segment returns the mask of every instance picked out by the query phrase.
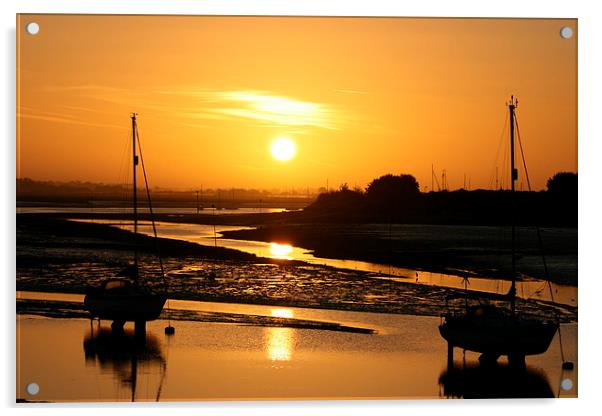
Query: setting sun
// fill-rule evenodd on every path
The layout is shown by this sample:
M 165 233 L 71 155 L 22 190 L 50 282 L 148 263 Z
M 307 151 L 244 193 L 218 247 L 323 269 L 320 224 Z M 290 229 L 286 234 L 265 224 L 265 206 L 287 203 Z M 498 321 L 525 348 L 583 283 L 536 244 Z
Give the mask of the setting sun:
M 296 152 L 296 146 L 294 141 L 287 137 L 280 137 L 273 141 L 271 147 L 271 153 L 273 157 L 277 160 L 282 161 L 289 161 L 295 156 Z

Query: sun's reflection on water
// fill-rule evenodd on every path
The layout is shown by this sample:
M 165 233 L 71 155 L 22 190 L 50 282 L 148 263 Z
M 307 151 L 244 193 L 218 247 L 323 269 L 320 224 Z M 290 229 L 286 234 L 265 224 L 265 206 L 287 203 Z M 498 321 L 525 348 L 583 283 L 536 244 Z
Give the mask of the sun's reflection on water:
M 288 244 L 270 243 L 269 252 L 270 250 L 270 256 L 273 258 L 291 260 L 294 258 L 290 255 L 293 251 L 293 247 Z
M 266 334 L 267 338 L 266 343 L 266 349 L 267 357 L 272 361 L 290 361 L 292 358 L 292 353 L 294 341 L 294 331 L 292 328 L 274 327 L 266 328 Z M 293 310 L 285 308 L 271 309 L 271 316 L 285 318 L 293 318 L 294 315 Z
M 271 309 L 270 314 L 271 312 L 271 316 L 275 317 L 288 318 L 293 318 L 294 314 L 292 309 L 284 308 L 277 308 L 275 309 Z

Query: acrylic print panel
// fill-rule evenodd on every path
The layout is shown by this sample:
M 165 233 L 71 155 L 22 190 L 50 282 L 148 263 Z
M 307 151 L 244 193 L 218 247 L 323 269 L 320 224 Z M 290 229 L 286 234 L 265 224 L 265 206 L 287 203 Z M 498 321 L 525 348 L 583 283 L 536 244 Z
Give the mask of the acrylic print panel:
M 16 284 L 17 290 L 17 401 L 173 401 L 259 399 L 378 399 L 573 397 L 577 395 L 577 187 L 576 83 L 577 21 L 569 19 L 485 19 L 57 15 L 19 15 L 18 20 Z

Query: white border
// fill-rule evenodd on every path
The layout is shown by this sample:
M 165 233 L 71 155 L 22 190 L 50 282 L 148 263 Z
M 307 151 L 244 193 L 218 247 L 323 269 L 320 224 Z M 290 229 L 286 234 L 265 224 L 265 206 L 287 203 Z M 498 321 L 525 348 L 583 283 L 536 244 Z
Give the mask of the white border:
M 596 12 L 596 1 L 552 0 L 538 2 L 521 0 L 500 0 L 493 2 L 469 0 L 423 0 L 419 1 L 343 0 L 268 1 L 246 0 L 98 0 L 23 0 L 9 3 L 1 1 L 3 34 L 1 71 L 4 96 L 0 100 L 2 123 L 5 133 L 2 150 L 0 221 L 0 261 L 3 266 L 2 283 L 3 336 L 1 341 L 3 373 L 0 377 L 2 398 L 1 405 L 7 408 L 9 414 L 15 411 L 14 314 L 14 248 L 15 124 L 15 13 L 103 13 L 140 14 L 206 14 L 293 15 L 406 16 L 504 17 L 559 17 L 579 19 L 579 171 L 580 182 L 579 273 L 581 287 L 579 294 L 579 400 L 533 401 L 529 400 L 456 402 L 410 401 L 283 402 L 197 403 L 177 406 L 179 413 L 266 415 L 303 415 L 309 412 L 321 415 L 343 412 L 350 415 L 362 415 L 366 413 L 393 414 L 407 413 L 465 415 L 486 413 L 493 415 L 527 411 L 539 413 L 567 415 L 591 411 L 600 405 L 597 399 L 601 376 L 600 357 L 602 350 L 600 340 L 602 312 L 596 308 L 600 294 L 602 274 L 596 268 L 600 246 L 600 206 L 596 196 L 601 185 L 600 158 L 602 95 L 600 76 L 602 72 L 601 55 L 602 14 Z M 107 413 L 109 407 L 124 407 L 104 404 L 83 410 L 86 405 L 19 406 L 22 414 L 46 413 L 59 415 L 88 413 L 94 415 Z M 162 404 L 158 405 L 137 405 L 127 411 L 133 414 L 164 414 L 175 405 Z
M 443 0 L 407 1 L 395 1 L 373 0 L 369 1 L 345 0 L 320 1 L 316 0 L 273 0 L 269 1 L 249 0 L 188 0 L 150 1 L 143 3 L 133 0 L 100 0 L 96 1 L 84 0 L 71 1 L 67 0 L 57 0 L 50 2 L 39 0 L 20 0 L 17 9 L 22 13 L 113 13 L 136 14 L 240 14 L 263 15 L 328 15 L 373 16 L 391 15 L 396 16 L 447 16 L 470 17 L 579 17 L 585 16 L 591 9 L 587 2 L 550 0 L 545 2 L 529 4 L 523 0 L 505 0 L 485 5 L 473 0 L 456 0 L 452 2 Z

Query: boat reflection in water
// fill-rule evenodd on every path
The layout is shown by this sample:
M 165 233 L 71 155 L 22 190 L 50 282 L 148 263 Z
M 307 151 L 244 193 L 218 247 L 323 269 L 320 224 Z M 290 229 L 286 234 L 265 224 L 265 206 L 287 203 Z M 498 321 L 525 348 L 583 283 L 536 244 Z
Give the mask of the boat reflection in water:
M 488 365 L 472 364 L 449 367 L 441 373 L 439 378 L 440 392 L 440 396 L 448 398 L 482 399 L 489 398 L 554 398 L 555 396 L 545 373 L 541 370 L 529 367 L 516 368 L 511 366 L 499 364 Z
M 130 330 L 118 332 L 100 328 L 92 328 L 89 334 L 85 336 L 83 343 L 86 365 L 98 366 L 102 372 L 108 372 L 113 374 L 113 378 L 129 388 L 131 402 L 136 401 L 136 391 L 139 374 L 144 374 L 146 385 L 156 384 L 157 388 L 147 397 L 141 399 L 159 401 L 164 380 L 166 375 L 167 363 L 158 340 L 151 334 L 141 337 Z

